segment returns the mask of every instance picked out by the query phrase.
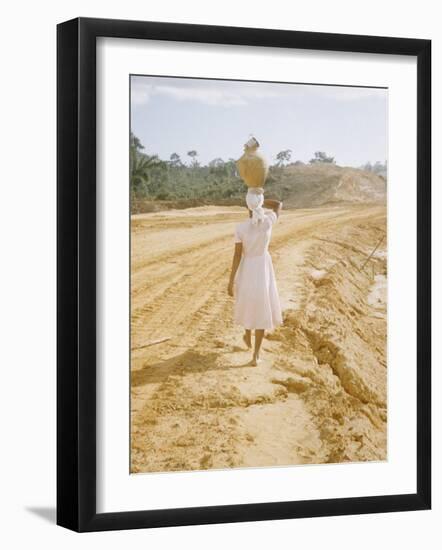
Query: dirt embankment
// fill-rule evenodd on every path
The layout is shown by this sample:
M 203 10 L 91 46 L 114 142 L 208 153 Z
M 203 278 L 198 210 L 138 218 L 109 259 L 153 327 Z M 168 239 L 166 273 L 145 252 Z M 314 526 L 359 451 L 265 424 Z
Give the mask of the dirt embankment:
M 232 323 L 232 299 L 227 296 L 226 285 L 233 247 L 233 226 L 245 215 L 241 209 L 212 207 L 135 216 L 132 221 L 132 335 L 131 472 L 171 471 L 214 468 L 281 465 L 386 459 L 386 366 L 386 313 L 385 292 L 386 270 L 386 211 L 384 206 L 354 206 L 284 212 L 274 229 L 271 250 L 284 312 L 284 325 L 266 337 L 263 346 L 263 363 L 256 367 L 249 366 L 250 353 L 244 349 L 240 329 Z M 378 247 L 368 263 L 361 269 L 377 243 Z
M 266 186 L 269 193 L 273 193 L 283 199 L 286 207 L 307 208 L 329 205 L 374 204 L 385 204 L 387 187 L 385 179 L 375 173 L 349 167 L 343 167 L 332 164 L 319 163 L 311 165 L 288 166 Z

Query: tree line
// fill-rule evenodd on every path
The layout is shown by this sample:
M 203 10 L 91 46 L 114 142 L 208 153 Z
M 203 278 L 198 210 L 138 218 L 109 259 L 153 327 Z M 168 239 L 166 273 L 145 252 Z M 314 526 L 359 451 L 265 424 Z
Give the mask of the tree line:
M 225 161 L 221 158 L 215 158 L 206 165 L 200 164 L 198 151 L 194 149 L 187 151 L 187 164 L 178 153 L 173 152 L 168 160 L 163 160 L 154 154 L 148 154 L 138 137 L 130 133 L 130 185 L 132 199 L 167 200 L 192 199 L 207 199 L 215 200 L 236 198 L 242 196 L 244 191 L 244 185 L 237 172 L 235 159 L 231 158 Z M 304 164 L 300 161 L 292 162 L 293 150 L 287 149 L 281 151 L 276 155 L 274 164 L 270 167 L 269 182 L 278 178 L 285 166 Z M 322 151 L 317 151 L 308 163 L 313 164 L 323 163 L 335 164 L 335 159 Z M 371 171 L 380 170 L 378 163 L 369 166 Z

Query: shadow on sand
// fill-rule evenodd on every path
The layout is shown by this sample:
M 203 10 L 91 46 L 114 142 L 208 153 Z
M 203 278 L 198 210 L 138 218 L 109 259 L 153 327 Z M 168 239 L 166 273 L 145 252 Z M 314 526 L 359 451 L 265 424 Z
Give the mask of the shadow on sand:
M 183 375 L 211 371 L 244 368 L 246 367 L 255 368 L 247 362 L 240 364 L 228 364 L 223 356 L 227 353 L 218 353 L 214 352 L 202 354 L 192 350 L 188 350 L 183 353 L 161 362 L 146 364 L 141 368 L 131 373 L 131 383 L 132 387 L 137 387 L 152 383 L 161 383 L 167 379 L 170 375 Z

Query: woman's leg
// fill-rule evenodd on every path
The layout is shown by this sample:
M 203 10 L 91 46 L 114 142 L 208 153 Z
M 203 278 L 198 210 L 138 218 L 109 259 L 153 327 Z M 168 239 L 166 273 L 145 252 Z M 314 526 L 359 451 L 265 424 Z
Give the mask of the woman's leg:
M 246 329 L 244 334 L 243 339 L 248 349 L 249 347 L 249 350 L 252 346 L 251 339 L 251 330 L 247 329 Z
M 259 359 L 259 355 L 261 346 L 265 331 L 261 329 L 257 329 L 256 331 L 255 329 L 255 347 L 253 359 L 256 363 Z

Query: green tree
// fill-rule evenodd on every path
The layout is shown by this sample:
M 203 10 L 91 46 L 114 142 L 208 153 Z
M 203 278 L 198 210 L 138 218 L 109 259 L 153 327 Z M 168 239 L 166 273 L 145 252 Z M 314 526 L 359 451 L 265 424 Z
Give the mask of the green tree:
M 152 169 L 157 166 L 161 166 L 163 161 L 160 161 L 156 155 L 152 156 L 144 155 L 145 154 L 135 157 L 131 167 L 131 190 L 138 194 L 146 194 L 150 185 Z
M 191 159 L 191 164 L 194 168 L 195 167 L 199 166 L 199 163 L 197 159 L 198 153 L 196 150 L 191 150 L 187 152 L 187 154 Z
M 313 157 L 310 161 L 309 160 L 310 164 L 322 163 L 326 163 L 335 164 L 335 158 L 327 155 L 324 151 L 318 151 L 314 153 L 314 159 Z
M 291 158 L 292 152 L 292 150 L 288 149 L 286 150 L 280 151 L 276 156 L 276 165 L 281 168 L 284 164 L 289 162 Z
M 143 152 L 144 147 L 138 137 L 131 133 L 130 136 L 130 184 L 131 192 L 139 196 L 143 196 L 148 193 L 151 182 L 153 171 L 164 168 L 164 162 L 159 159 L 157 155 L 149 155 Z
M 138 137 L 136 136 L 131 132 L 130 133 L 130 144 L 133 149 L 139 152 L 144 149 L 144 147 Z
M 211 161 L 210 161 L 208 165 L 209 167 L 209 173 L 210 173 L 218 177 L 223 177 L 221 176 L 227 175 L 227 168 L 222 158 L 216 158 Z
M 132 165 L 135 161 L 137 157 L 141 154 L 144 147 L 138 137 L 136 136 L 131 132 L 130 133 L 130 159 L 131 167 L 133 166 Z
M 214 168 L 216 168 L 223 167 L 225 163 L 224 162 L 222 158 L 216 158 L 209 162 L 209 167 Z
M 169 164 L 173 167 L 182 167 L 183 165 L 183 164 L 181 160 L 180 155 L 174 152 L 170 156 Z

